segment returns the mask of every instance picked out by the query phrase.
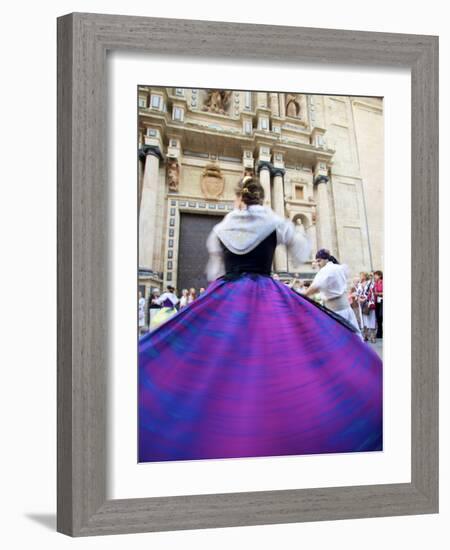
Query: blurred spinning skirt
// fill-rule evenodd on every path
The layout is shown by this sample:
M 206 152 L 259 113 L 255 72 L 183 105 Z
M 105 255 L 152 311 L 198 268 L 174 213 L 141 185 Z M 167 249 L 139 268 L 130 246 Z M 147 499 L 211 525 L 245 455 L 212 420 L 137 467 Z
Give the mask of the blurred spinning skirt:
M 355 333 L 282 283 L 264 275 L 246 274 L 234 280 L 216 279 L 196 301 L 178 312 L 157 329 L 141 338 L 139 345 L 139 462 L 372 451 L 382 450 L 382 363 L 376 352 Z

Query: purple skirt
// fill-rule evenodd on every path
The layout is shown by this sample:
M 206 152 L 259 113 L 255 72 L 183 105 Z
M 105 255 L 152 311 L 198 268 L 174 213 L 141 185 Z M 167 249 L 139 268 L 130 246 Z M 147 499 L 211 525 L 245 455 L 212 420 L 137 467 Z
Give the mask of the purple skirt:
M 219 279 L 213 282 L 201 296 L 154 331 L 142 337 L 139 343 L 139 439 L 138 446 L 139 462 L 354 452 L 382 450 L 382 363 L 376 352 L 355 333 L 282 283 L 262 275 L 245 275 L 235 280 Z

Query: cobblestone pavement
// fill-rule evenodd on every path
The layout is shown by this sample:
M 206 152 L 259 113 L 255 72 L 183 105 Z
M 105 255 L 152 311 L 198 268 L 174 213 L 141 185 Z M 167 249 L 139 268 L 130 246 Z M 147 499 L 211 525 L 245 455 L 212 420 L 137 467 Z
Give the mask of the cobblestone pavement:
M 383 340 L 378 338 L 375 344 L 368 344 L 375 349 L 381 359 L 383 359 Z

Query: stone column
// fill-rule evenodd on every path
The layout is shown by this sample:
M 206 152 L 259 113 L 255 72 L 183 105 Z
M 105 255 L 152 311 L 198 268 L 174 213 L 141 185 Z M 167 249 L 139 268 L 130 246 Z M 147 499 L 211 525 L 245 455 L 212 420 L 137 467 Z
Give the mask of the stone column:
M 280 93 L 279 96 L 279 109 L 280 117 L 285 118 L 286 112 L 285 98 L 285 94 L 284 93 Z
M 270 107 L 272 114 L 273 115 L 278 117 L 280 113 L 279 110 L 279 104 L 278 93 L 270 93 Z
M 157 194 L 160 161 L 163 158 L 159 147 L 153 145 L 144 147 L 142 152 L 146 155 L 143 179 L 139 218 L 139 268 L 154 270 L 153 262 L 153 258 L 155 243 L 156 212 Z
M 285 218 L 285 203 L 283 177 L 285 173 L 285 170 L 281 168 L 273 168 L 273 196 L 272 203 L 274 211 L 283 218 Z M 285 246 L 277 246 L 274 259 L 276 271 L 288 271 L 287 254 Z
M 267 97 L 267 93 L 265 92 L 257 92 L 256 108 L 257 107 L 258 108 L 262 107 L 263 108 L 267 108 L 268 106 Z
M 143 161 L 140 154 L 140 159 L 138 163 L 139 168 L 138 173 L 138 208 L 140 209 L 141 200 L 143 184 L 144 168 L 145 158 L 146 158 L 144 154 L 141 155 L 144 157 Z
M 260 161 L 258 165 L 258 173 L 260 182 L 264 190 L 265 197 L 264 201 L 264 205 L 271 207 L 271 184 L 270 180 L 271 172 L 271 163 L 269 162 Z
M 317 224 L 316 228 L 317 232 L 317 244 L 318 248 L 323 248 L 332 249 L 332 243 L 331 217 L 328 196 L 327 184 L 329 180 L 328 176 L 322 175 L 318 175 L 314 182 L 317 187 Z

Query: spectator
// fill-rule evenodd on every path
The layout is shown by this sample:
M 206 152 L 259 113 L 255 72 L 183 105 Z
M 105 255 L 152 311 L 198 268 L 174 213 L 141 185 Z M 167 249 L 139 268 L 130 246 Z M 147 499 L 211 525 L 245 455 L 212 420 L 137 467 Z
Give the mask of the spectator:
M 139 335 L 140 335 L 144 332 L 145 324 L 145 299 L 142 294 L 142 292 L 139 292 L 138 309 L 138 319 Z
M 375 305 L 374 284 L 371 280 L 369 274 L 363 271 L 360 275 L 360 282 L 358 286 L 357 293 L 359 303 L 361 310 L 361 314 L 364 340 L 372 343 L 376 343 L 376 322 Z
M 383 338 L 383 272 L 378 270 L 374 272 L 374 288 L 376 307 L 375 311 L 377 323 L 377 331 L 376 338 Z
M 182 291 L 182 295 L 180 299 L 180 309 L 181 309 L 187 305 L 188 305 L 188 297 L 189 293 L 188 289 L 183 289 Z
M 187 300 L 188 304 L 192 303 L 196 298 L 197 297 L 196 293 L 196 289 L 192 287 L 192 288 L 189 289 L 188 299 Z
M 358 295 L 358 287 L 360 280 L 358 276 L 354 277 L 350 286 L 349 293 L 348 298 L 349 296 L 349 301 L 350 305 L 354 312 L 360 330 L 363 330 L 361 315 L 361 309 L 359 304 Z

